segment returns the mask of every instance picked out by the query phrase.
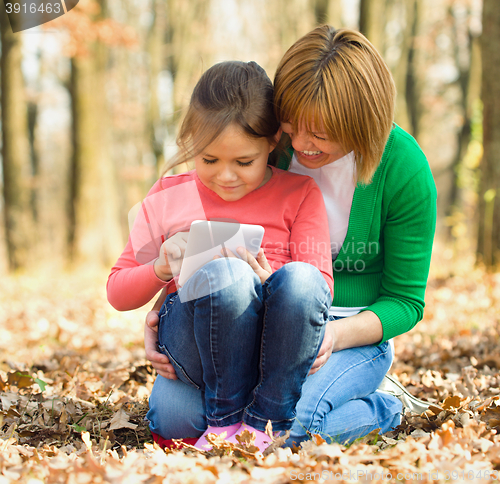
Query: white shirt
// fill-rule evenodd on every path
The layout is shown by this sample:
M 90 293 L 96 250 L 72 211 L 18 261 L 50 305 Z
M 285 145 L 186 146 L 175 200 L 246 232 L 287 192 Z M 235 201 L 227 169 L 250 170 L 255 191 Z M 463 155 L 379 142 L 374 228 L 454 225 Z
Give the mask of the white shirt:
M 298 162 L 294 153 L 289 170 L 290 171 L 298 174 L 307 175 L 313 178 L 321 190 L 325 204 L 328 218 L 331 245 L 332 259 L 336 258 L 346 237 L 355 186 L 355 167 L 354 152 L 351 152 L 343 157 L 331 163 L 315 169 L 305 167 Z

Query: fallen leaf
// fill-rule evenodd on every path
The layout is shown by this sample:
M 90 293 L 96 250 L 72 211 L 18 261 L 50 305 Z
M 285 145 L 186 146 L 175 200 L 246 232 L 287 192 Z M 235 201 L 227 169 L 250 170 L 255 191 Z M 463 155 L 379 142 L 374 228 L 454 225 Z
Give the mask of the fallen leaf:
M 129 415 L 121 407 L 114 415 L 110 421 L 110 425 L 108 430 L 114 430 L 123 428 L 136 429 L 138 425 L 129 421 Z

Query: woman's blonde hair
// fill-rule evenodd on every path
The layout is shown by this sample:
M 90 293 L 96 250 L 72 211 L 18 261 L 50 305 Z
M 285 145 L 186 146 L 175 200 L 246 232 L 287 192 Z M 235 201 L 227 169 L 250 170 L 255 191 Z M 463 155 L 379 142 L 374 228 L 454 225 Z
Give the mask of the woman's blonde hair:
M 277 68 L 274 83 L 274 95 L 276 115 L 280 121 L 292 123 L 295 131 L 302 124 L 311 132 L 311 125 L 326 132 L 329 139 L 339 143 L 346 153 L 354 150 L 358 182 L 366 184 L 370 182 L 380 162 L 393 122 L 395 102 L 395 85 L 389 69 L 381 56 L 370 42 L 361 33 L 348 29 L 335 29 L 327 24 L 315 29 L 298 40 L 285 54 Z
M 264 69 L 255 62 L 225 61 L 212 66 L 203 74 L 193 90 L 190 103 L 176 139 L 179 150 L 178 155 L 167 164 L 164 174 L 172 167 L 192 159 L 218 138 L 229 125 L 235 124 L 249 137 L 259 138 L 264 137 L 273 143 L 281 125 L 275 116 L 273 100 L 273 84 Z M 275 164 L 280 151 L 279 147 L 270 154 L 270 164 Z

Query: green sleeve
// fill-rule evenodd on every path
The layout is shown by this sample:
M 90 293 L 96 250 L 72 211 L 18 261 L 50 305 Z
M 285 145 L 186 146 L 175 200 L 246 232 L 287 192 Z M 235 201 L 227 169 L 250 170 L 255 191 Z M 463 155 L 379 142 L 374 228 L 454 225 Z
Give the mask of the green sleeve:
M 422 318 L 425 304 L 424 299 L 428 276 L 436 221 L 436 208 L 437 195 L 434 181 L 427 163 L 395 194 L 389 204 L 383 231 L 384 265 L 379 296 L 375 303 L 364 309 L 374 312 L 381 321 L 383 329 L 383 338 L 381 343 L 413 328 Z

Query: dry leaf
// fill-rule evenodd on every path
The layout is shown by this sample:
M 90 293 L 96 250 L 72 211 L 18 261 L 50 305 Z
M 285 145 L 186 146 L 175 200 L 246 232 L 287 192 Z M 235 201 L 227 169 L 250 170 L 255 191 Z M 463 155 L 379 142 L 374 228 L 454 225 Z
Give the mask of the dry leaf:
M 113 430 L 125 428 L 136 429 L 138 424 L 134 424 L 129 421 L 130 416 L 121 408 L 114 414 L 110 422 L 109 430 Z

